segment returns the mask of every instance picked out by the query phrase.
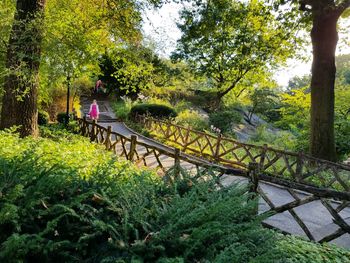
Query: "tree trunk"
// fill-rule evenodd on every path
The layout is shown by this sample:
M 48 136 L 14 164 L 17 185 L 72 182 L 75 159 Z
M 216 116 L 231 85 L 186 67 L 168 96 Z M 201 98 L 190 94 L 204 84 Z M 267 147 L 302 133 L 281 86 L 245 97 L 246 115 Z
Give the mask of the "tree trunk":
M 312 79 L 311 82 L 311 129 L 310 150 L 311 154 L 315 157 L 333 161 L 336 159 L 335 149 L 334 128 L 334 86 L 336 69 L 335 64 L 335 51 L 338 39 L 338 33 L 336 28 L 337 24 L 338 16 L 334 14 L 323 12 L 319 14 L 314 14 L 313 19 L 313 26 L 311 34 L 313 49 Z
M 7 50 L 7 55 L 6 66 L 9 72 L 5 80 L 3 102 L 2 106 L 0 128 L 9 128 L 13 126 L 20 126 L 19 131 L 22 137 L 30 135 L 38 135 L 37 113 L 38 77 L 40 62 L 42 35 L 42 21 L 44 12 L 44 8 L 46 0 L 17 0 L 16 12 Z

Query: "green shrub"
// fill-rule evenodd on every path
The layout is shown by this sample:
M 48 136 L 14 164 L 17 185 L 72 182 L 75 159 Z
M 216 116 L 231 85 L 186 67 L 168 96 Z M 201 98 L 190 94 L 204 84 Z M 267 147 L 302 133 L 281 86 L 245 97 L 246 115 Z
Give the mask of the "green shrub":
M 128 127 L 140 134 L 149 138 L 151 138 L 153 137 L 149 130 L 145 128 L 146 127 L 142 124 L 131 120 L 128 120 L 125 122 Z
M 209 116 L 209 123 L 217 128 L 218 128 L 224 133 L 228 132 L 231 130 L 232 126 L 234 123 L 236 124 L 240 123 L 242 119 L 242 115 L 237 111 L 233 110 L 223 110 L 225 111 L 220 111 L 212 113 Z
M 335 132 L 336 151 L 338 156 L 338 159 L 343 159 L 347 157 L 349 155 L 350 151 L 350 143 L 349 139 L 350 133 L 350 121 L 338 118 L 337 118 L 335 122 L 336 127 Z
M 208 121 L 196 111 L 190 110 L 185 110 L 181 112 L 178 115 L 175 120 L 177 124 L 191 127 L 192 129 L 201 131 L 207 129 L 208 129 Z
M 64 112 L 59 113 L 57 115 L 57 119 L 58 123 L 64 124 L 65 123 L 66 123 L 67 118 L 67 114 Z
M 319 244 L 312 242 L 307 241 L 297 237 L 288 235 L 286 236 L 280 234 L 275 238 L 277 239 L 276 246 L 266 254 L 251 261 L 251 263 L 327 263 L 329 262 L 350 263 L 350 251 L 333 245 L 323 244 Z
M 46 111 L 40 110 L 38 112 L 38 125 L 47 125 L 49 121 L 49 115 Z
M 257 201 L 248 201 L 249 197 L 244 189 L 234 186 L 218 190 L 214 180 L 198 182 L 187 177 L 168 185 L 150 172 L 140 171 L 130 164 L 117 162 L 112 155 L 97 145 L 88 143 L 86 139 L 74 135 L 66 136 L 57 136 L 55 141 L 44 139 L 35 140 L 30 138 L 21 139 L 16 135 L 0 132 L 0 187 L 1 191 L 0 206 L 0 262 L 111 262 L 189 262 L 202 261 L 217 262 L 216 258 L 224 255 L 240 257 L 245 262 L 266 251 L 273 243 L 273 233 L 261 228 L 259 218 L 252 215 Z
M 260 145 L 267 144 L 276 148 L 292 151 L 294 151 L 299 150 L 297 146 L 299 142 L 298 142 L 293 134 L 289 131 L 276 131 L 268 130 L 266 126 L 265 125 L 261 125 L 257 127 L 255 134 L 251 137 L 250 142 Z
M 184 100 L 180 100 L 182 101 L 178 101 L 174 106 L 174 110 L 175 109 L 177 113 L 179 113 L 183 111 L 187 110 L 192 107 L 194 106 L 189 102 Z
M 258 201 L 252 200 L 244 188 L 236 185 L 219 189 L 215 178 L 211 180 L 211 173 L 205 174 L 206 182 L 184 174 L 182 179 L 173 180 L 172 185 L 150 172 L 141 171 L 129 163 L 117 161 L 112 153 L 104 151 L 102 146 L 88 143 L 88 139 L 63 132 L 58 135 L 59 131 L 57 127 L 49 131 L 54 140 L 43 138 L 36 139 L 30 138 L 20 139 L 18 135 L 0 131 L 0 262 L 155 262 L 162 263 L 199 262 L 246 263 L 291 262 L 349 262 L 349 251 L 326 245 L 318 245 L 295 238 L 282 236 L 261 227 L 261 217 L 253 215 Z
M 132 105 L 131 99 L 130 101 L 116 101 L 113 105 L 113 109 L 115 114 L 117 118 L 123 121 L 126 121 L 128 118 Z
M 139 104 L 134 106 L 133 106 L 130 111 L 130 116 L 135 119 L 136 115 L 149 115 L 156 118 L 165 118 L 176 117 L 177 115 L 174 109 L 164 105 L 152 104 Z
M 160 216 L 159 226 L 158 230 L 151 240 L 148 248 L 140 246 L 143 255 L 147 262 L 154 262 L 154 257 L 147 258 L 147 251 L 149 254 L 149 247 L 154 247 L 155 251 L 161 254 L 165 258 L 175 258 L 181 256 L 185 262 L 248 262 L 259 255 L 266 253 L 268 249 L 273 247 L 273 233 L 267 230 L 261 228 L 258 217 L 253 216 L 256 204 L 255 201 L 248 201 L 248 196 L 245 190 L 236 186 L 232 186 L 222 190 L 212 191 L 217 187 L 211 182 L 194 184 L 189 191 L 182 195 L 175 195 L 167 208 Z

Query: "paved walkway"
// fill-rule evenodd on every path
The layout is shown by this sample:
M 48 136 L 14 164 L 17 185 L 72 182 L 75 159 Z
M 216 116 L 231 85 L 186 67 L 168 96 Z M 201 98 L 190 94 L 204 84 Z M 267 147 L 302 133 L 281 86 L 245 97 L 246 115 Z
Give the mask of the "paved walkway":
M 324 237 L 329 235 L 340 227 L 333 222 L 333 218 L 327 209 L 322 204 L 320 200 L 315 201 L 299 206 L 293 209 L 298 216 L 308 228 L 316 241 L 320 240 Z M 264 222 L 268 225 L 294 235 L 302 236 L 307 238 L 305 233 L 293 217 L 289 210 L 267 218 Z M 98 100 L 101 112 L 100 119 L 98 123 L 103 126 L 112 126 L 112 130 L 128 138 L 132 135 L 136 133 L 127 127 L 122 122 L 118 122 L 108 101 L 104 100 Z M 260 181 L 258 185 L 276 207 L 295 201 L 295 199 L 288 190 L 284 187 L 270 183 Z M 148 138 L 138 134 L 138 140 L 148 145 L 157 147 L 170 152 L 174 152 L 173 148 L 167 146 Z M 248 183 L 247 179 L 241 176 L 227 175 L 222 176 L 222 184 L 227 185 L 234 183 Z M 350 249 L 350 234 L 346 233 L 330 242 Z M 259 214 L 269 210 L 270 206 L 265 202 L 263 198 L 259 199 Z M 348 223 L 350 223 L 350 208 L 348 205 L 339 215 Z M 91 100 L 82 98 L 82 116 L 88 112 Z M 166 164 L 166 168 L 170 168 L 174 164 L 174 160 L 170 157 L 162 156 L 163 160 Z M 192 164 L 182 162 L 181 165 L 186 169 L 195 169 Z M 302 199 L 308 196 L 307 194 L 297 190 L 297 196 Z M 153 165 L 157 165 L 155 160 Z M 335 203 L 331 205 L 337 205 Z

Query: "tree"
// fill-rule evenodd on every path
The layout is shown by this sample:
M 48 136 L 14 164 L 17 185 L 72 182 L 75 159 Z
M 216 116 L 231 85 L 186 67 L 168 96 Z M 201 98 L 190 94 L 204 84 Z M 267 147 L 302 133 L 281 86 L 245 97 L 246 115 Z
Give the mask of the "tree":
M 6 76 L 4 88 L 5 92 L 3 99 L 1 114 L 1 119 L 0 128 L 8 128 L 14 125 L 20 125 L 20 132 L 21 136 L 34 135 L 38 134 L 37 119 L 37 109 L 38 77 L 40 62 L 42 35 L 42 30 L 41 23 L 43 19 L 45 0 L 17 0 L 16 11 L 7 50 L 6 66 L 10 73 Z
M 139 43 L 142 37 L 140 30 L 141 19 L 138 8 L 135 1 L 89 0 L 82 1 L 78 0 L 49 0 L 46 11 L 46 27 L 45 36 L 43 44 L 42 63 L 40 68 L 41 80 L 40 98 L 42 102 L 50 103 L 52 96 L 56 90 L 66 85 L 68 75 L 73 82 L 81 77 L 94 76 L 100 74 L 99 61 L 102 54 L 116 46 Z
M 7 47 L 10 33 L 13 22 L 13 16 L 16 5 L 15 1 L 13 0 L 4 0 L 0 2 L 0 86 L 2 87 L 4 83 L 4 76 L 6 65 L 6 59 Z M 1 97 L 2 91 L 0 88 L 0 99 Z
M 267 71 L 267 66 L 271 66 L 286 59 L 290 55 L 294 54 L 294 44 L 292 40 L 297 26 L 288 23 L 288 29 L 278 21 L 272 11 L 272 7 L 265 5 L 263 1 L 254 1 L 211 0 L 207 1 L 195 1 L 191 8 L 186 9 L 181 13 L 182 22 L 179 26 L 183 33 L 176 51 L 172 56 L 174 60 L 183 59 L 187 61 L 198 74 L 206 75 L 209 79 L 213 81 L 218 101 L 232 90 L 236 88 L 238 83 L 249 73 L 263 68 Z M 237 96 L 242 93 L 238 91 Z
M 303 88 L 310 85 L 311 77 L 311 75 L 304 75 L 302 76 L 295 76 L 288 81 L 288 86 L 287 88 L 289 91 L 300 88 Z
M 334 128 L 334 87 L 336 70 L 335 61 L 335 52 L 338 40 L 337 24 L 340 17 L 350 6 L 350 0 L 289 0 L 291 1 L 280 0 L 279 4 L 285 5 L 289 1 L 299 6 L 299 9 L 305 13 L 305 17 L 309 17 L 312 23 L 311 36 L 313 51 L 312 76 L 311 79 L 311 124 L 310 151 L 312 155 L 316 157 L 333 161 L 336 159 L 335 149 Z
M 143 47 L 130 46 L 127 48 L 121 48 L 113 50 L 103 55 L 100 64 L 101 75 L 99 77 L 107 86 L 108 90 L 111 92 L 116 92 L 119 96 L 126 95 L 132 96 L 135 98 L 140 91 L 148 89 L 149 87 L 153 85 L 153 80 L 155 73 L 155 67 L 160 64 L 160 61 L 153 51 L 147 48 Z
M 4 88 L 3 105 L 1 112 L 1 119 L 0 128 L 6 128 L 20 125 L 20 132 L 22 136 L 37 134 L 37 109 L 39 78 L 39 69 L 41 79 L 53 79 L 64 83 L 62 77 L 66 76 L 69 71 L 72 76 L 77 72 L 88 71 L 91 66 L 98 67 L 97 58 L 101 51 L 101 43 L 110 43 L 105 48 L 112 44 L 125 43 L 129 40 L 141 42 L 142 37 L 140 27 L 142 17 L 141 10 L 149 5 L 157 6 L 161 4 L 162 0 L 88 0 L 84 1 L 72 0 L 56 0 L 48 1 L 49 7 L 45 13 L 46 0 L 17 0 L 16 11 L 9 39 L 7 44 L 6 73 Z M 6 0 L 6 4 L 9 8 L 12 4 L 11 0 Z M 45 14 L 49 22 L 45 23 L 44 18 Z
M 252 124 L 252 118 L 254 114 L 258 113 L 263 114 L 268 118 L 274 113 L 272 112 L 278 112 L 277 108 L 279 103 L 278 98 L 278 94 L 273 89 L 265 87 L 261 88 L 258 88 L 254 89 L 250 95 L 250 100 L 252 104 L 249 108 L 248 114 L 247 115 L 247 119 L 246 119 L 248 123 Z
M 350 0 L 343 1 L 338 6 L 332 1 L 304 1 L 301 6 L 303 10 L 312 12 L 313 27 L 311 33 L 313 52 L 312 77 L 311 82 L 311 138 L 310 151 L 313 156 L 329 160 L 336 160 L 335 150 L 334 129 L 334 88 L 336 68 L 335 65 L 335 51 L 338 39 L 337 22 L 340 16 L 350 5 Z M 308 4 L 311 9 L 307 8 Z

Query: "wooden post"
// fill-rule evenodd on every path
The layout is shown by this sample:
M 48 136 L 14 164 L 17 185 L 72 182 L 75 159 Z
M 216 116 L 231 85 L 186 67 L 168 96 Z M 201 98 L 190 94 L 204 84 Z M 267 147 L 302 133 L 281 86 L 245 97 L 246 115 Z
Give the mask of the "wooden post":
M 92 142 L 96 140 L 96 120 L 93 120 L 92 125 L 91 133 L 90 137 L 90 141 Z
M 301 150 L 298 154 L 297 161 L 296 171 L 295 178 L 297 182 L 300 182 L 302 179 L 303 160 L 303 153 Z
M 183 146 L 183 151 L 186 151 L 186 149 L 188 145 L 187 145 L 189 140 L 190 132 L 190 128 L 188 125 L 186 132 L 187 130 L 186 135 L 184 139 L 184 145 L 180 145 Z M 180 129 L 179 127 L 176 128 Z
M 84 136 L 86 136 L 86 122 L 87 124 L 86 116 L 84 116 L 82 121 L 81 134 Z
M 260 161 L 259 165 L 260 171 L 261 173 L 264 169 L 264 166 L 265 158 L 268 147 L 267 143 L 266 145 L 265 143 L 263 146 L 262 152 L 260 157 Z
M 174 178 L 178 178 L 180 175 L 180 158 L 181 150 L 179 148 L 175 148 L 174 163 Z
M 249 192 L 252 193 L 251 199 L 255 199 L 257 196 L 258 192 L 259 168 L 259 164 L 256 162 L 250 162 L 248 166 L 248 173 L 250 184 L 249 188 Z M 258 200 L 255 200 L 256 204 L 254 210 L 254 214 L 257 215 L 258 213 Z
M 139 138 L 135 135 L 131 135 L 130 148 L 128 156 L 128 160 L 132 161 L 133 160 L 136 149 L 137 138 Z
M 221 144 L 222 136 L 220 133 L 217 138 L 217 140 L 215 152 L 214 159 L 217 161 L 219 161 L 219 157 Z
M 109 150 L 111 145 L 111 137 L 112 127 L 110 126 L 108 126 L 107 129 L 106 141 L 105 142 L 106 150 Z
M 170 130 L 171 124 L 168 120 L 166 123 L 167 129 L 166 128 L 165 138 L 168 139 L 169 137 Z
M 259 172 L 259 164 L 255 162 L 250 162 L 248 166 L 248 174 L 250 182 L 250 186 L 249 191 L 253 193 L 257 193 Z

